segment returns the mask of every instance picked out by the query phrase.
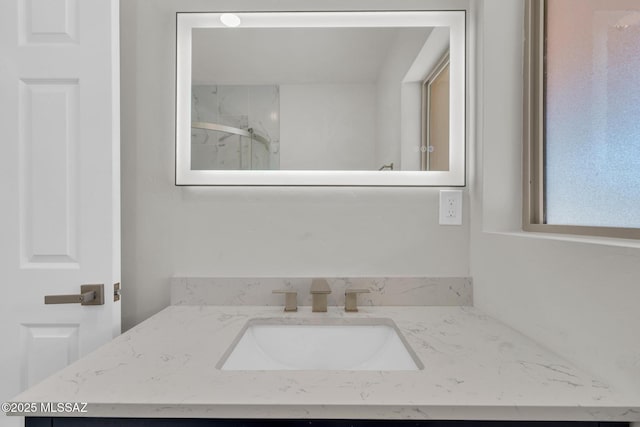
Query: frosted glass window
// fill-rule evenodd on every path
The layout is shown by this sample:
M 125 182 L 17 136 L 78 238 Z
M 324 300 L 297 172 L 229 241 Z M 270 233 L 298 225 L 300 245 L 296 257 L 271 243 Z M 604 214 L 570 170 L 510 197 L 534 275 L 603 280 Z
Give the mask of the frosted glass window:
M 546 5 L 546 35 L 544 124 L 544 184 L 545 188 L 544 211 L 546 224 L 640 228 L 640 3 L 636 0 L 547 0 Z

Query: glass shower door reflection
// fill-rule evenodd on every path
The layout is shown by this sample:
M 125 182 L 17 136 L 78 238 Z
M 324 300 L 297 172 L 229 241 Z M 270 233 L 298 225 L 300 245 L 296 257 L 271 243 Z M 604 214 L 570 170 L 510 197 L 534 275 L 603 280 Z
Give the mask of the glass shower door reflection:
M 193 122 L 191 136 L 191 170 L 271 170 L 271 149 L 269 140 L 257 134 L 250 128 L 246 130 L 223 125 L 201 122 Z

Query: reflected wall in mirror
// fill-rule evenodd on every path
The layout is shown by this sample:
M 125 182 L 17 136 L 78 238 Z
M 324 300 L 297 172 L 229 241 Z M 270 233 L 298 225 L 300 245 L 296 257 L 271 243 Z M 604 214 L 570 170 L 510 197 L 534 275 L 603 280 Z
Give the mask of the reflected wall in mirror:
M 422 85 L 422 94 L 423 98 L 422 109 L 422 121 L 423 119 L 421 154 L 421 170 L 428 171 L 449 171 L 449 89 L 450 83 L 449 74 L 449 61 L 447 53 Z
M 177 22 L 176 183 L 182 185 L 465 185 L 465 11 L 414 11 L 409 12 L 339 12 L 237 13 L 240 23 L 236 28 L 225 27 L 217 13 L 179 13 Z

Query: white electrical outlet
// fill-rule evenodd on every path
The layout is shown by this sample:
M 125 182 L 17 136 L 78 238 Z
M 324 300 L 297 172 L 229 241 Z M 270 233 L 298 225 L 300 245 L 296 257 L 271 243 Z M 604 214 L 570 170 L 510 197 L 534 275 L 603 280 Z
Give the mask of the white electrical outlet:
M 462 190 L 440 190 L 440 198 L 439 221 L 440 225 L 462 225 Z

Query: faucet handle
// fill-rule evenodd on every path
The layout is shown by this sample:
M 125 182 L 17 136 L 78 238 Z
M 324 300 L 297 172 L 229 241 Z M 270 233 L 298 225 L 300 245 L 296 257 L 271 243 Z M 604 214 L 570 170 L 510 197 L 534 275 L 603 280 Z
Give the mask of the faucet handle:
M 345 289 L 345 312 L 358 312 L 357 303 L 357 294 L 364 293 L 370 293 L 370 289 L 350 289 Z
M 285 290 L 273 290 L 272 293 L 275 294 L 285 294 L 285 305 L 284 312 L 297 312 L 297 291 L 284 289 Z

